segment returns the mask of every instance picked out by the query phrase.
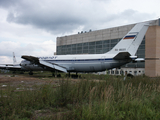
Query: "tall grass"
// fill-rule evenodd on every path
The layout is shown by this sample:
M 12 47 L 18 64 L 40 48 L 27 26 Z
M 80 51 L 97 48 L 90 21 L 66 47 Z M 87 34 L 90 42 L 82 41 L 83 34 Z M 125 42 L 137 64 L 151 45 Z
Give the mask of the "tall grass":
M 55 85 L 47 84 L 36 86 L 33 91 L 26 90 L 22 91 L 15 91 L 15 88 L 10 86 L 5 91 L 3 90 L 0 91 L 1 98 L 0 99 L 0 119 L 29 119 L 34 118 L 36 109 L 37 110 L 51 109 L 51 115 L 46 119 L 79 119 L 83 120 L 90 119 L 119 119 L 117 120 L 126 119 L 160 119 L 160 79 L 158 78 L 154 79 L 146 77 L 141 76 L 133 78 L 127 78 L 124 82 L 123 77 L 107 76 L 103 75 L 96 78 L 92 75 L 86 75 L 84 79 L 78 80 L 74 82 L 70 79 L 61 78 L 59 81 L 59 87 L 55 87 Z M 66 109 L 62 113 L 59 108 Z
M 158 78 L 156 79 L 152 79 L 145 77 L 138 77 L 131 79 L 129 79 L 125 81 L 121 78 L 111 77 L 113 78 L 103 81 L 98 81 L 82 80 L 77 84 L 73 85 L 69 85 L 73 87 L 71 87 L 70 91 L 69 88 L 65 99 L 66 101 L 65 105 L 70 104 L 74 105 L 73 106 L 73 112 L 70 116 L 75 119 L 159 119 L 160 117 L 160 109 L 159 104 L 160 96 L 160 82 Z M 68 83 L 64 84 L 61 86 L 67 86 L 68 88 L 69 84 Z

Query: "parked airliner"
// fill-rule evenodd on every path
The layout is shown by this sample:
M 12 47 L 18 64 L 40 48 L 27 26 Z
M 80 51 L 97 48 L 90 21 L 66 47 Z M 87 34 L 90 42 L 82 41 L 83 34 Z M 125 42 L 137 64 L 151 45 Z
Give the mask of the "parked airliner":
M 30 74 L 33 74 L 32 71 L 51 71 L 53 72 L 58 71 L 67 73 L 74 72 L 78 73 L 79 72 L 97 72 L 104 71 L 107 69 L 117 68 L 132 61 L 137 59 L 137 56 L 135 56 L 136 53 L 138 48 L 141 43 L 146 32 L 149 26 L 149 22 L 142 22 L 144 23 L 139 23 L 134 26 L 117 44 L 116 46 L 112 48 L 109 52 L 102 54 L 95 54 L 75 55 L 57 55 L 50 57 L 37 57 L 25 55 L 24 55 L 20 57 L 26 60 L 22 60 L 20 64 L 15 66 L 5 66 L 7 69 L 12 70 L 10 69 L 15 69 L 23 71 L 30 71 L 29 75 Z
M 134 26 L 117 44 L 116 46 L 112 48 L 109 52 L 102 54 L 95 54 L 75 55 L 57 55 L 50 57 L 37 57 L 25 55 L 22 56 L 22 58 L 30 62 L 31 66 L 33 64 L 37 65 L 37 67 L 40 67 L 47 70 L 54 71 L 59 71 L 67 73 L 68 72 L 97 72 L 104 71 L 107 69 L 117 68 L 123 65 L 132 61 L 133 60 L 137 59 L 137 56 L 135 56 L 136 53 L 138 48 L 142 41 L 147 30 L 149 26 L 149 23 L 147 22 L 142 22 L 144 23 L 139 23 Z M 22 66 L 27 69 L 27 67 L 31 67 L 22 62 L 21 65 Z

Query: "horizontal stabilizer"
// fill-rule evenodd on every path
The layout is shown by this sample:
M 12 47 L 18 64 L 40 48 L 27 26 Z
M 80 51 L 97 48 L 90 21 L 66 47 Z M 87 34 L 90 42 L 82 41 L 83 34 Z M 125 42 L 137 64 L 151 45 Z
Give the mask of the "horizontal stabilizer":
M 67 73 L 67 70 L 65 68 L 55 64 L 52 64 L 48 62 L 42 60 L 38 61 L 41 62 L 39 63 L 47 67 L 58 70 L 59 71 L 61 71 Z
M 113 59 L 118 60 L 126 59 L 130 59 L 130 54 L 127 52 L 121 52 L 117 54 Z
M 145 62 L 145 59 L 143 58 L 138 58 L 134 60 L 132 61 L 134 62 Z

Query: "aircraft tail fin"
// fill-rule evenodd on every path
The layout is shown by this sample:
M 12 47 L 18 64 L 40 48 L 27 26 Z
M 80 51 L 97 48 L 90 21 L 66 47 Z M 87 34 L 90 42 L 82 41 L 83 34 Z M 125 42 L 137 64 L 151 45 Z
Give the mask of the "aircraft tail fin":
M 115 54 L 115 55 L 119 54 L 120 57 L 120 54 L 118 53 L 127 53 L 127 51 L 130 55 L 131 56 L 135 56 L 136 53 L 138 48 L 142 41 L 147 30 L 149 26 L 149 22 L 145 22 L 143 23 L 139 23 L 134 26 L 122 39 L 118 42 L 116 46 L 112 48 L 109 52 L 106 53 L 109 54 Z
M 13 64 L 16 64 L 16 58 L 14 52 L 13 53 Z

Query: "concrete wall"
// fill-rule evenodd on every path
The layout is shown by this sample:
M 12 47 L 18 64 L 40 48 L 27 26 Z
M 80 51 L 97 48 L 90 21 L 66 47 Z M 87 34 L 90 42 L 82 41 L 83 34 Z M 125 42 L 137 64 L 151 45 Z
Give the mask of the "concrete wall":
M 105 29 L 93 31 L 85 33 L 83 33 L 72 35 L 67 36 L 57 37 L 57 46 L 66 45 L 81 43 L 89 42 L 98 41 L 106 40 L 117 39 L 124 37 L 128 32 L 128 31 L 132 29 L 135 24 L 130 24 L 132 25 L 128 25 L 117 27 Z M 159 25 L 159 18 L 158 20 L 154 20 L 150 21 L 151 23 L 151 25 Z
M 145 49 L 146 47 L 145 52 L 146 53 L 145 56 L 146 59 L 145 64 L 145 73 L 146 75 L 151 77 L 160 76 L 160 26 L 153 26 L 149 27 L 149 28 L 146 34 L 146 40 Z

